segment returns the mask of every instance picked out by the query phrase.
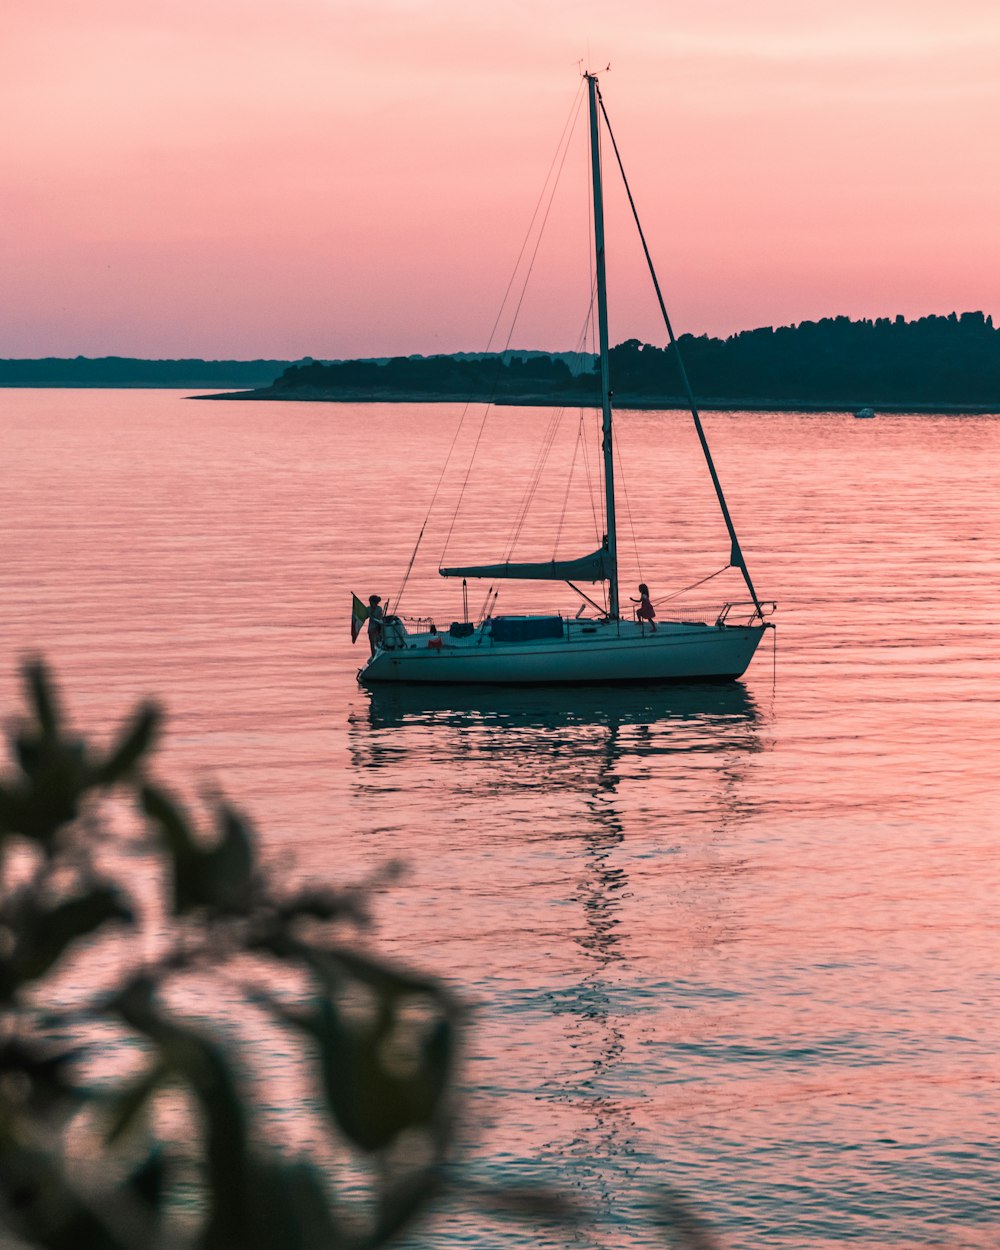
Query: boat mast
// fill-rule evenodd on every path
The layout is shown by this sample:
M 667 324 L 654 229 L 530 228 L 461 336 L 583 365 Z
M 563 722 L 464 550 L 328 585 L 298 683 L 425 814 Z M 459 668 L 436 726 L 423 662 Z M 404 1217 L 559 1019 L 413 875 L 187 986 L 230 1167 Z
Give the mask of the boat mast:
M 614 477 L 606 279 L 603 198 L 600 162 L 598 100 L 599 94 L 597 77 L 589 72 L 585 75 L 589 90 L 590 138 L 593 185 L 594 228 L 602 414 L 607 554 L 609 569 L 609 616 L 613 621 L 619 618 L 618 572 L 614 488 Z

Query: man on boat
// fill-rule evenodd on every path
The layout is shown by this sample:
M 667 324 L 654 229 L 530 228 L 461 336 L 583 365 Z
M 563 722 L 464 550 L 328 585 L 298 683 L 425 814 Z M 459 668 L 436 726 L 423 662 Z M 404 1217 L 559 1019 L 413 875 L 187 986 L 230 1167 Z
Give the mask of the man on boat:
M 380 596 L 372 594 L 369 598 L 368 635 L 372 657 L 382 640 L 383 630 L 383 611 L 380 606 Z

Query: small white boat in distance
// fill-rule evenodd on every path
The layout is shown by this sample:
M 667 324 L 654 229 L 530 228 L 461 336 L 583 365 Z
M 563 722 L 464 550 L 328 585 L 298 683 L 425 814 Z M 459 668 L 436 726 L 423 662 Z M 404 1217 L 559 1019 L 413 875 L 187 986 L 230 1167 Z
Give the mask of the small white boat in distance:
M 863 407 L 854 412 L 854 416 L 859 419 L 870 419 L 875 417 L 876 413 L 874 409 L 870 407 Z
M 388 682 L 463 685 L 584 685 L 598 682 L 615 683 L 736 679 L 744 673 L 770 623 L 763 618 L 775 605 L 762 603 L 750 578 L 660 292 L 631 197 L 628 193 L 666 328 L 678 360 L 701 447 L 729 535 L 729 566 L 740 570 L 751 600 L 744 604 L 725 604 L 714 621 L 624 619 L 620 614 L 612 414 L 599 127 L 602 117 L 616 157 L 618 153 L 594 74 L 584 75 L 589 93 L 590 149 L 593 197 L 594 260 L 599 349 L 603 463 L 603 513 L 607 530 L 596 551 L 572 558 L 535 562 L 476 563 L 438 569 L 443 577 L 565 582 L 599 613 L 591 618 L 554 615 L 493 616 L 485 610 L 481 622 L 455 622 L 448 631 L 409 632 L 399 614 L 400 595 L 386 609 L 379 645 L 357 677 L 362 684 Z M 578 589 L 577 583 L 606 584 L 606 608 Z

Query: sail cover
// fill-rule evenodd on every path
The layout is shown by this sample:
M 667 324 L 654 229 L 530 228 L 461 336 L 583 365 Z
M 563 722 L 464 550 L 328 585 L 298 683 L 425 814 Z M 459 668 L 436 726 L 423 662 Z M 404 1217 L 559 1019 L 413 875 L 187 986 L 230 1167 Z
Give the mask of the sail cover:
M 517 563 L 509 562 L 496 564 L 447 568 L 439 568 L 439 574 L 445 577 L 594 582 L 610 580 L 610 564 L 607 551 L 602 548 L 592 554 L 572 560 L 564 560 L 536 563 Z

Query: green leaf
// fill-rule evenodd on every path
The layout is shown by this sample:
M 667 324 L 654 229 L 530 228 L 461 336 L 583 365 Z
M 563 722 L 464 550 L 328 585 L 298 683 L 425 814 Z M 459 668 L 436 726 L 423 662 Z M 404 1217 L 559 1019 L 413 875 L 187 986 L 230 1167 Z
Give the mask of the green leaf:
M 161 790 L 146 783 L 139 790 L 141 808 L 158 829 L 162 843 L 172 863 L 173 893 L 172 908 L 174 915 L 180 915 L 200 905 L 203 901 L 199 871 L 202 852 L 195 840 L 190 826 L 181 808 Z
M 135 1080 L 116 1093 L 111 1102 L 110 1110 L 111 1116 L 105 1140 L 108 1145 L 115 1143 L 132 1125 L 152 1096 L 168 1077 L 169 1071 L 163 1062 L 157 1062 Z
M 144 1160 L 131 1174 L 125 1184 L 127 1191 L 140 1201 L 155 1217 L 159 1216 L 165 1188 L 166 1170 L 163 1152 L 161 1146 L 155 1146 Z
M 88 785 L 84 748 L 81 743 L 44 738 L 23 733 L 15 737 L 14 748 L 24 776 L 5 788 L 5 800 L 0 806 L 4 823 L 8 831 L 19 833 L 40 843 L 49 854 L 57 830 L 77 819 L 81 799 Z
M 252 905 L 256 863 L 255 851 L 249 826 L 241 816 L 226 805 L 220 805 L 217 812 L 219 839 L 217 846 L 204 854 L 203 868 L 204 872 L 203 887 L 208 896 L 206 900 L 223 910 L 243 913 Z
M 386 1186 L 380 1193 L 376 1227 L 371 1244 L 376 1247 L 386 1244 L 422 1213 L 441 1191 L 441 1177 L 438 1169 L 433 1167 L 419 1170 L 408 1174 Z
M 356 890 L 337 890 L 332 888 L 306 887 L 295 894 L 282 899 L 279 905 L 279 913 L 284 920 L 302 917 L 324 921 L 343 919 L 365 928 L 371 924 L 371 917 L 363 896 Z
M 7 1134 L 3 1143 L 3 1165 L 0 1169 L 0 1206 L 4 1214 L 3 1233 L 12 1233 L 16 1245 L 42 1246 L 49 1250 L 133 1250 L 136 1242 L 128 1244 L 121 1238 L 117 1221 L 106 1218 L 107 1213 L 81 1198 L 64 1173 L 61 1162 L 54 1153 L 32 1144 L 27 1145 L 12 1134 Z
M 46 738 L 55 739 L 59 738 L 60 714 L 57 699 L 49 677 L 46 665 L 41 659 L 33 659 L 23 665 L 23 673 L 27 689 L 27 693 L 39 727 Z
M 179 806 L 172 801 L 163 791 L 149 784 L 145 784 L 140 788 L 139 795 L 141 808 L 159 827 L 169 853 L 175 858 L 193 858 L 197 852 L 189 825 Z
M 345 970 L 352 976 L 379 994 L 388 997 L 411 996 L 424 996 L 433 1001 L 451 1017 L 460 1014 L 457 1004 L 438 980 L 366 955 L 358 951 L 339 946 L 331 952 L 333 962 Z M 331 962 L 327 958 L 324 967 Z
M 139 708 L 125 727 L 118 742 L 103 763 L 94 770 L 94 780 L 98 785 L 111 786 L 131 774 L 139 762 L 152 748 L 161 720 L 161 714 L 158 706 L 148 703 Z
M 84 1095 L 72 1081 L 72 1066 L 79 1056 L 78 1050 L 54 1049 L 51 1043 L 29 1035 L 24 1037 L 11 1037 L 0 1046 L 0 1074 L 13 1077 L 15 1081 L 28 1078 L 30 1093 L 23 1106 L 41 1121 L 51 1123 L 52 1119 L 68 1115 L 82 1103 Z
M 392 1076 L 379 1061 L 378 1045 L 388 1031 L 385 1011 L 373 1029 L 348 1026 L 332 1002 L 326 1000 L 313 1024 L 320 1047 L 323 1085 L 327 1103 L 341 1131 L 360 1148 L 368 1152 L 379 1151 L 388 1146 L 409 1123 L 405 1101 Z
M 8 992 L 25 983 L 37 980 L 50 971 L 74 941 L 91 935 L 107 923 L 113 921 L 132 923 L 134 917 L 116 887 L 98 884 L 84 894 L 63 901 L 52 908 L 40 907 L 36 899 L 22 909 L 20 926 L 14 950 L 0 965 L 0 987 Z
M 209 1189 L 211 1212 L 204 1244 L 215 1246 L 242 1246 L 248 1243 L 246 1197 L 250 1190 L 248 1131 L 248 1113 L 240 1094 L 236 1078 L 223 1048 L 194 1028 L 174 1022 L 160 1013 L 154 998 L 155 985 L 146 975 L 134 978 L 111 1005 L 128 1025 L 145 1035 L 156 1045 L 161 1065 L 185 1083 L 199 1105 L 205 1130 L 204 1151 L 206 1183 Z
M 335 1219 L 327 1194 L 316 1171 L 306 1163 L 294 1163 L 282 1167 L 278 1176 L 289 1210 L 285 1228 L 294 1227 L 298 1234 L 298 1243 L 302 1250 L 330 1250 L 344 1244 L 345 1238 Z M 287 1245 L 279 1228 L 277 1237 L 271 1244 Z
M 0 835 L 6 835 L 20 831 L 21 827 L 25 822 L 25 806 L 24 797 L 20 790 L 0 783 Z
M 244 914 L 251 909 L 255 900 L 256 854 L 249 827 L 237 813 L 222 804 L 217 810 L 218 840 L 215 846 L 203 846 L 196 838 L 181 809 L 161 791 L 149 784 L 140 789 L 140 800 L 143 809 L 159 828 L 164 843 L 173 861 L 173 914 L 182 914 L 202 906 L 229 914 Z
M 225 1225 L 219 1217 L 213 1220 L 201 1244 L 201 1250 L 294 1250 L 333 1250 L 346 1244 L 361 1248 L 355 1239 L 348 1242 L 335 1220 L 320 1178 L 313 1167 L 304 1163 L 287 1163 L 269 1155 L 264 1158 L 254 1156 L 247 1174 L 248 1184 L 238 1225 Z
M 383 998 L 378 1002 L 374 1021 L 366 1024 L 346 1021 L 332 1000 L 326 999 L 311 1024 L 320 1046 L 322 1079 L 327 1103 L 341 1131 L 364 1151 L 375 1152 L 388 1147 L 402 1131 L 414 1127 L 433 1132 L 449 1081 L 454 1051 L 452 1024 L 446 1017 L 437 1021 L 415 1056 L 416 1062 L 402 1067 L 390 1064 L 385 1051 L 394 1031 L 407 1028 L 397 1015 L 397 1001 Z

